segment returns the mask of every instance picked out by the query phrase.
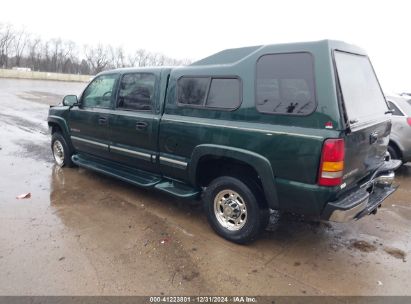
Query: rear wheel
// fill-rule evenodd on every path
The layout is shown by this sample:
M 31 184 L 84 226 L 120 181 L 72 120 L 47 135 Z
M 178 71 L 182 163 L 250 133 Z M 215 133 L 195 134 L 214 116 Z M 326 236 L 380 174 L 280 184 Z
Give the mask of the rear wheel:
M 268 208 L 260 205 L 258 200 L 259 194 L 254 188 L 251 183 L 246 183 L 236 178 L 228 176 L 222 176 L 213 180 L 204 192 L 204 200 L 205 208 L 209 222 L 213 229 L 221 236 L 231 241 L 242 244 L 247 243 L 253 240 L 258 236 L 259 232 L 267 226 L 268 220 Z
M 387 150 L 389 154 L 391 159 L 401 159 L 399 154 L 396 148 L 390 144 L 387 148 Z
M 69 167 L 73 167 L 74 165 L 71 160 L 72 152 L 69 147 L 64 137 L 61 133 L 57 132 L 55 132 L 52 136 L 51 147 L 54 159 L 56 164 L 60 167 L 66 166 Z

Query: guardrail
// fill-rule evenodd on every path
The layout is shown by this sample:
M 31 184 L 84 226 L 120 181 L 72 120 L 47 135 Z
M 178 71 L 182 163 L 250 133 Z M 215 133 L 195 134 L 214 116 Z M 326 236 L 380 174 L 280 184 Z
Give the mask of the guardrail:
M 56 73 L 45 72 L 29 71 L 18 70 L 6 69 L 0 69 L 0 78 L 12 78 L 23 79 L 46 80 L 68 81 L 73 82 L 89 82 L 93 76 L 87 75 L 70 74 Z

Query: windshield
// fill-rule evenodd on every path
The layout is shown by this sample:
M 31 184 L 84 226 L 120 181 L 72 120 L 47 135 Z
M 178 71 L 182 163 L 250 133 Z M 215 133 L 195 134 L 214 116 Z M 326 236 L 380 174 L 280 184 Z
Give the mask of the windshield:
M 368 121 L 383 116 L 388 109 L 386 102 L 368 57 L 364 56 L 335 51 L 335 57 L 336 65 L 346 111 L 351 124 Z

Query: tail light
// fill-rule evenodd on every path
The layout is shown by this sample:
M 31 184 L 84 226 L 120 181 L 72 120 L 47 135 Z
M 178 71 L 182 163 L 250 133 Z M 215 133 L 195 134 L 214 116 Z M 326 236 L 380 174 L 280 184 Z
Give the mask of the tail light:
M 408 125 L 411 126 L 411 117 L 408 117 L 407 120 Z
M 319 173 L 318 184 L 322 186 L 337 186 L 341 184 L 343 175 L 344 166 L 345 148 L 345 144 L 343 139 L 326 139 L 323 145 L 320 165 L 319 169 Z

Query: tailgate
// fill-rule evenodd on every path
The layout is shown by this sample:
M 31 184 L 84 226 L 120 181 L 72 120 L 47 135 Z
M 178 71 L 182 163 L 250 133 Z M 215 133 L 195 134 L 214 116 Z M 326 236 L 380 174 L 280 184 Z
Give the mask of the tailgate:
M 390 120 L 386 120 L 368 126 L 359 130 L 355 130 L 349 133 L 345 137 L 345 158 L 343 178 L 343 182 L 349 185 L 357 181 L 375 171 L 378 167 L 382 165 L 384 161 L 388 143 L 391 126 Z
M 334 51 L 334 56 L 344 116 L 347 127 L 345 138 L 345 156 L 343 181 L 347 186 L 374 172 L 377 168 L 383 164 L 388 144 L 391 127 L 390 114 L 385 98 L 370 62 L 367 56 L 338 51 Z

